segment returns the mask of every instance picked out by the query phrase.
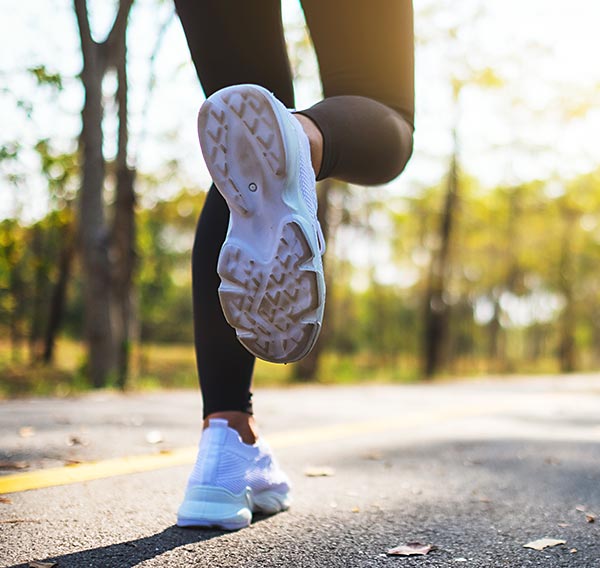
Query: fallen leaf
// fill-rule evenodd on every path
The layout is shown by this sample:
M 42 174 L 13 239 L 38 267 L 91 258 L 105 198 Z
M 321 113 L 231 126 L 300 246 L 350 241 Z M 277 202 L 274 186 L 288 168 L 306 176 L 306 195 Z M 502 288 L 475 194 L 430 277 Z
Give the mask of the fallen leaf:
M 356 507 L 352 508 L 351 512 L 354 513 L 358 513 L 360 512 L 360 508 L 359 507 Z
M 574 509 L 580 512 L 584 512 L 586 511 L 586 507 L 583 505 L 577 505 Z
M 13 503 L 12 502 L 12 500 L 10 498 L 2 496 L 0 496 L 0 503 L 9 504 Z
M 73 446 L 80 445 L 85 446 L 90 445 L 88 441 L 76 435 L 71 435 L 67 438 L 66 442 L 68 446 Z
M 569 552 L 572 554 L 577 553 L 577 549 L 575 548 L 571 548 Z
M 35 434 L 35 430 L 33 427 L 29 426 L 24 426 L 20 428 L 19 427 L 18 433 L 20 437 L 25 438 L 33 437 Z
M 56 562 L 48 562 L 33 561 L 29 562 L 29 568 L 52 568 L 58 565 Z
M 146 442 L 150 444 L 157 444 L 162 442 L 163 441 L 163 437 L 160 431 L 158 430 L 151 430 L 146 433 Z
M 452 561 L 457 562 L 467 562 L 467 559 L 463 557 L 458 557 L 460 558 L 456 558 Z
M 569 523 L 557 523 L 557 526 L 563 528 L 571 526 L 571 524 Z
M 333 468 L 325 466 L 317 466 L 313 467 L 309 467 L 304 470 L 304 475 L 308 477 L 325 477 L 334 476 L 335 472 Z
M 433 548 L 433 546 L 417 542 L 409 542 L 409 543 L 392 548 L 387 551 L 387 555 L 400 556 L 427 555 Z
M 546 548 L 566 544 L 566 541 L 559 539 L 544 538 L 532 541 L 524 545 L 524 547 L 540 551 Z
M 587 523 L 594 523 L 595 521 L 595 515 L 589 513 L 585 515 Z
M 0 461 L 0 469 L 16 470 L 25 469 L 29 467 L 29 463 L 22 461 L 10 462 L 12 461 Z
M 375 461 L 379 461 L 383 459 L 383 455 L 381 452 L 377 451 L 371 451 L 362 455 L 362 459 L 366 460 Z
M 82 463 L 84 463 L 80 460 L 72 459 L 66 459 L 68 460 L 64 460 L 64 465 L 67 467 L 72 467 L 80 465 Z

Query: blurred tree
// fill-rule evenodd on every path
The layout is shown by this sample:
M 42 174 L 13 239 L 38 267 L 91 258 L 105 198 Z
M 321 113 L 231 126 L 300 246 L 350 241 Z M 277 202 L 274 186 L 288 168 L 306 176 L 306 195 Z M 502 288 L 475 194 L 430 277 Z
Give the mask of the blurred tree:
M 140 257 L 140 269 L 136 276 L 136 284 L 139 301 L 140 335 L 141 342 L 180 342 L 191 343 L 193 339 L 193 321 L 190 288 L 191 284 L 190 253 L 194 237 L 196 221 L 203 205 L 205 193 L 197 190 L 185 189 L 168 201 L 159 201 L 139 212 L 138 244 Z M 142 175 L 139 182 L 146 183 Z
M 113 24 L 105 40 L 97 43 L 92 36 L 87 0 L 74 0 L 83 58 L 81 77 L 85 93 L 85 100 L 82 115 L 81 147 L 83 176 L 79 200 L 79 233 L 84 281 L 84 323 L 86 340 L 88 344 L 89 373 L 93 385 L 98 388 L 105 385 L 111 372 L 115 371 L 115 345 L 111 322 L 111 289 L 120 301 L 117 336 L 119 342 L 118 369 L 120 383 L 124 382 L 130 311 L 129 297 L 132 274 L 134 229 L 133 224 L 133 173 L 127 167 L 127 99 L 126 70 L 126 33 L 128 17 L 133 0 L 120 0 Z M 119 122 L 117 166 L 117 210 L 112 234 L 116 236 L 117 274 L 112 286 L 109 254 L 111 235 L 105 219 L 103 194 L 106 169 L 103 151 L 103 119 L 104 113 L 102 83 L 109 67 L 117 70 L 117 102 L 119 109 Z
M 41 140 L 36 144 L 35 149 L 41 161 L 41 170 L 47 182 L 52 210 L 47 217 L 53 232 L 45 238 L 52 240 L 58 250 L 49 261 L 56 266 L 57 274 L 52 285 L 52 289 L 44 305 L 47 306 L 43 349 L 36 355 L 36 359 L 41 358 L 46 365 L 53 362 L 55 342 L 64 316 L 68 285 L 72 274 L 72 268 L 75 255 L 75 217 L 73 209 L 76 193 L 75 182 L 79 172 L 76 153 L 57 153 L 53 151 L 48 140 Z
M 424 329 L 422 353 L 423 376 L 430 379 L 443 365 L 448 338 L 450 306 L 447 301 L 447 290 L 452 264 L 451 251 L 460 205 L 461 172 L 460 167 L 460 140 L 462 95 L 467 87 L 482 89 L 497 88 L 502 86 L 503 82 L 493 69 L 488 67 L 474 68 L 469 62 L 468 51 L 477 48 L 473 45 L 468 45 L 460 35 L 460 27 L 473 26 L 482 13 L 481 8 L 478 4 L 469 19 L 450 26 L 441 37 L 451 86 L 452 110 L 452 147 L 445 185 L 443 205 L 439 221 L 436 248 L 432 251 L 427 286 L 424 297 Z
M 26 283 L 28 279 L 25 273 L 25 265 L 24 258 L 27 252 L 27 245 L 25 232 L 16 219 L 6 219 L 0 222 L 0 304 L 3 324 L 8 327 L 11 350 L 11 358 L 13 362 L 18 362 L 21 357 L 22 343 L 26 335 L 26 312 L 27 304 L 25 295 L 28 289 Z
M 117 151 L 115 163 L 115 175 L 116 179 L 115 192 L 114 215 L 112 229 L 112 298 L 114 305 L 113 331 L 115 335 L 116 353 L 117 385 L 121 388 L 125 387 L 129 372 L 129 359 L 133 320 L 132 291 L 136 258 L 136 227 L 135 208 L 136 198 L 134 188 L 135 170 L 128 165 L 128 97 L 126 27 L 122 26 L 120 30 L 121 37 L 115 44 L 114 62 L 117 75 L 117 88 L 115 96 L 118 108 L 118 128 Z

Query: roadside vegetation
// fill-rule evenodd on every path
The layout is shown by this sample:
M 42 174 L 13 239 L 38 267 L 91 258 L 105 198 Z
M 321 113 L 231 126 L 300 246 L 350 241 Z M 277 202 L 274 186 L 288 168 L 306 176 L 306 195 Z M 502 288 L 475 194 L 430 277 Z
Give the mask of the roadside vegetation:
M 600 157 L 585 125 L 598 119 L 599 92 L 592 65 L 577 80 L 555 64 L 556 37 L 495 25 L 505 11 L 501 2 L 454 3 L 446 0 L 416 2 L 417 122 L 414 157 L 399 181 L 382 188 L 364 188 L 327 180 L 319 186 L 319 215 L 327 241 L 326 259 L 327 301 L 323 331 L 315 349 L 299 363 L 283 366 L 257 364 L 256 385 L 281 385 L 301 382 L 414 381 L 453 376 L 594 371 L 600 368 Z M 13 114 L 0 136 L 0 396 L 70 394 L 93 388 L 195 388 L 190 258 L 196 224 L 210 182 L 200 182 L 197 148 L 190 174 L 180 122 L 194 115 L 183 108 L 199 87 L 186 53 L 161 65 L 161 49 L 177 24 L 171 2 L 115 0 L 101 19 L 89 0 L 56 3 L 72 27 L 71 66 L 40 51 L 0 73 L 10 87 L 0 89 L 0 103 Z M 287 22 L 287 36 L 297 90 L 318 97 L 317 69 L 302 18 Z M 131 26 L 147 26 L 153 22 L 148 46 L 127 45 Z M 170 104 L 153 106 L 174 84 L 178 90 Z M 149 131 L 165 119 L 163 131 Z M 56 112 L 54 127 L 45 119 Z M 499 39 L 489 29 L 510 35 Z M 161 158 L 144 161 L 147 152 Z

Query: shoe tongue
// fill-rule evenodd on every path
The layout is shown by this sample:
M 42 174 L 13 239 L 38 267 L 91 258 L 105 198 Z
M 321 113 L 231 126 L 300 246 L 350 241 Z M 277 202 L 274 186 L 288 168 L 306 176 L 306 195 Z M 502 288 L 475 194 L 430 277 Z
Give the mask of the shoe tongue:
M 226 419 L 218 418 L 211 418 L 213 419 L 209 419 L 209 427 L 212 428 L 227 429 L 228 427 L 228 422 Z

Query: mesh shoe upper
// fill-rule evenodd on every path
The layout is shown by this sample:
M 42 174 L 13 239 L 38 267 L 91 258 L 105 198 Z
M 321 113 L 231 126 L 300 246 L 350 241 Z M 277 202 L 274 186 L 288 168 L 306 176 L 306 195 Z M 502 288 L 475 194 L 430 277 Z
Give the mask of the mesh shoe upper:
M 268 446 L 262 439 L 253 445 L 244 444 L 236 431 L 228 427 L 227 421 L 222 419 L 210 419 L 209 428 L 204 430 L 201 441 L 197 460 L 189 480 L 188 487 L 203 485 L 224 488 L 233 493 L 240 493 L 248 486 L 256 493 L 279 486 L 283 490 L 289 490 L 289 482 L 272 455 Z

